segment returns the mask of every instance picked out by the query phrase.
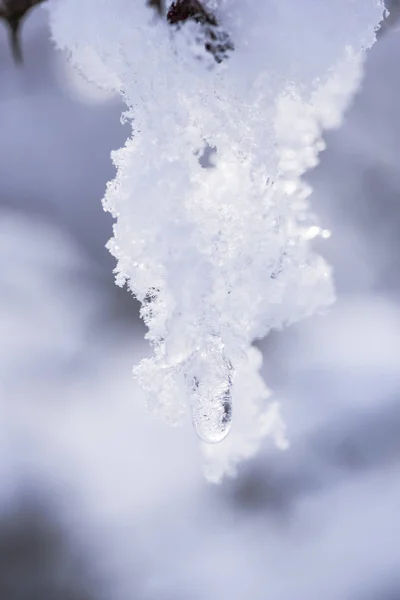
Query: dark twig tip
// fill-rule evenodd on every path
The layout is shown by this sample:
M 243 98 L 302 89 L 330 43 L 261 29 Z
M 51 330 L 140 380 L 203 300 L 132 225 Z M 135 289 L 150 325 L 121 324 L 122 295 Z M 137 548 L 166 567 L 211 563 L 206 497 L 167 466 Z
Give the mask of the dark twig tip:
M 203 26 L 205 37 L 205 50 L 214 56 L 215 62 L 220 63 L 229 56 L 229 52 L 234 51 L 234 46 L 228 34 L 219 27 L 219 23 L 214 15 L 206 10 L 199 0 L 175 0 L 171 5 L 167 14 L 167 20 L 169 24 L 174 25 L 178 27 L 188 21 L 193 21 Z
M 8 22 L 10 34 L 10 40 L 11 48 L 14 60 L 15 60 L 16 64 L 21 65 L 23 62 L 23 57 L 21 44 L 20 37 L 20 20 L 16 21 Z

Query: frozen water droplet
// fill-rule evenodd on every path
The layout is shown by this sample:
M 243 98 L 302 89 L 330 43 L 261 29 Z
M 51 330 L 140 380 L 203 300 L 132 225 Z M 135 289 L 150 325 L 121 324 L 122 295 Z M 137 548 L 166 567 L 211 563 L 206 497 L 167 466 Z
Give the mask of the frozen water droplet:
M 215 396 L 204 395 L 197 393 L 194 396 L 192 403 L 192 419 L 193 425 L 197 434 L 202 441 L 206 443 L 217 443 L 222 441 L 228 434 L 231 426 L 232 414 L 232 406 L 231 391 L 230 387 L 226 387 L 219 392 L 216 392 Z
M 204 443 L 218 443 L 226 437 L 230 430 L 232 418 L 232 376 L 233 368 L 229 360 L 227 360 L 220 348 L 216 349 L 215 347 L 202 354 L 196 365 L 199 376 L 195 375 L 192 380 L 192 396 L 191 409 L 193 425 L 198 436 Z

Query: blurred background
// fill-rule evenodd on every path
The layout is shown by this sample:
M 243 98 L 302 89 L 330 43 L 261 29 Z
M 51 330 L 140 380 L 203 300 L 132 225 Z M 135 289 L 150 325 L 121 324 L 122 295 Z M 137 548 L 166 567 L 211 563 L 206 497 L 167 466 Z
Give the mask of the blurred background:
M 82 81 L 50 43 L 45 11 L 37 8 L 24 23 L 22 39 L 25 61 L 18 69 L 12 61 L 5 26 L 0 29 L 0 600 L 11 600 L 349 600 L 400 600 L 400 114 L 400 38 L 393 15 L 381 30 L 378 42 L 367 57 L 365 82 L 339 131 L 326 133 L 327 148 L 318 167 L 307 176 L 314 187 L 313 208 L 334 235 L 319 248 L 334 268 L 338 299 L 331 312 L 272 335 L 260 344 L 265 358 L 264 376 L 281 404 L 292 448 L 278 452 L 267 439 L 258 457 L 240 465 L 238 477 L 216 486 L 205 483 L 197 441 L 190 427 L 171 429 L 147 412 L 131 375 L 131 366 L 148 352 L 135 300 L 113 284 L 113 259 L 103 247 L 111 235 L 111 217 L 103 212 L 100 201 L 107 181 L 115 175 L 109 153 L 123 144 L 129 132 L 119 121 L 123 106 L 118 98 L 105 95 Z

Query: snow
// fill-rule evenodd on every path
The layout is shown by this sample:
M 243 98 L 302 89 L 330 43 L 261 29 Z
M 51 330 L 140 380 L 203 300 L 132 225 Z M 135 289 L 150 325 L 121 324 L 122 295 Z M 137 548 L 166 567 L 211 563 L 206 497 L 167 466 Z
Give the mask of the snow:
M 214 443 L 224 440 L 236 421 L 228 439 L 211 450 L 205 447 L 210 477 L 217 480 L 224 471 L 233 472 L 240 457 L 256 452 L 262 434 L 268 430 L 282 441 L 282 428 L 275 404 L 268 404 L 269 392 L 258 377 L 259 357 L 250 351 L 252 342 L 271 330 L 299 320 L 333 303 L 334 294 L 329 266 L 312 248 L 309 238 L 321 233 L 308 205 L 309 188 L 300 180 L 304 172 L 317 164 L 319 151 L 323 149 L 322 128 L 338 126 L 346 104 L 360 80 L 363 51 L 372 45 L 384 7 L 375 0 L 341 1 L 333 3 L 300 2 L 256 2 L 232 0 L 206 3 L 206 9 L 216 15 L 222 37 L 232 40 L 234 48 L 216 62 L 204 44 L 207 28 L 192 20 L 175 29 L 142 2 L 92 0 L 87 2 L 58 0 L 49 5 L 53 36 L 59 47 L 68 51 L 74 64 L 92 81 L 121 93 L 128 109 L 123 118 L 132 124 L 132 134 L 124 148 L 113 154 L 118 176 L 108 185 L 103 206 L 115 217 L 114 236 L 107 245 L 117 260 L 116 283 L 122 287 L 125 283 L 140 302 L 153 353 L 133 370 L 147 397 L 148 405 L 176 425 L 189 407 L 197 434 L 203 442 Z M 212 168 L 204 168 L 197 156 L 206 148 L 215 148 Z M 211 467 L 211 456 L 215 456 L 215 473 Z
M 329 267 L 310 247 L 309 238 L 320 232 L 308 207 L 309 188 L 300 181 L 304 171 L 318 163 L 318 152 L 322 149 L 321 128 L 337 126 L 350 95 L 360 81 L 362 52 L 373 43 L 383 8 L 377 1 L 324 4 L 289 2 L 258 3 L 230 1 L 207 5 L 234 44 L 234 51 L 217 65 L 202 47 L 202 25 L 190 21 L 174 32 L 144 4 L 87 2 L 84 11 L 74 0 L 53 3 L 50 8 L 53 36 L 60 47 L 69 50 L 73 61 L 91 81 L 120 91 L 129 109 L 123 118 L 131 120 L 133 132 L 125 147 L 113 155 L 119 173 L 109 186 L 103 203 L 116 219 L 109 249 L 117 259 L 117 285 L 126 284 L 140 302 L 154 356 L 141 362 L 133 371 L 148 396 L 148 405 L 176 424 L 189 406 L 194 426 L 202 442 L 221 442 L 229 433 L 238 403 L 242 403 L 241 416 L 224 447 L 204 451 L 227 463 L 211 477 L 217 479 L 224 470 L 232 472 L 239 458 L 255 451 L 265 428 L 261 422 L 271 420 L 275 405 L 268 407 L 268 390 L 260 388 L 258 373 L 259 359 L 251 360 L 249 351 L 252 341 L 285 324 L 294 322 L 333 302 L 333 291 Z M 197 156 L 204 147 L 215 148 L 212 168 L 203 168 Z M 275 430 L 281 439 L 279 419 Z M 246 377 L 245 388 L 238 383 Z

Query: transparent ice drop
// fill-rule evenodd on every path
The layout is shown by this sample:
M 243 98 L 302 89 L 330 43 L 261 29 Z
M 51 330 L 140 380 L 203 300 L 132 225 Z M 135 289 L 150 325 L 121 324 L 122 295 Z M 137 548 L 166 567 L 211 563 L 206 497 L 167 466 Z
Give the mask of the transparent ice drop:
M 221 442 L 228 434 L 231 426 L 232 416 L 232 390 L 233 368 L 229 360 L 225 357 L 221 348 L 216 348 L 214 343 L 213 347 L 202 353 L 196 361 L 195 373 L 192 378 L 191 407 L 192 422 L 197 435 L 203 442 L 211 444 Z

